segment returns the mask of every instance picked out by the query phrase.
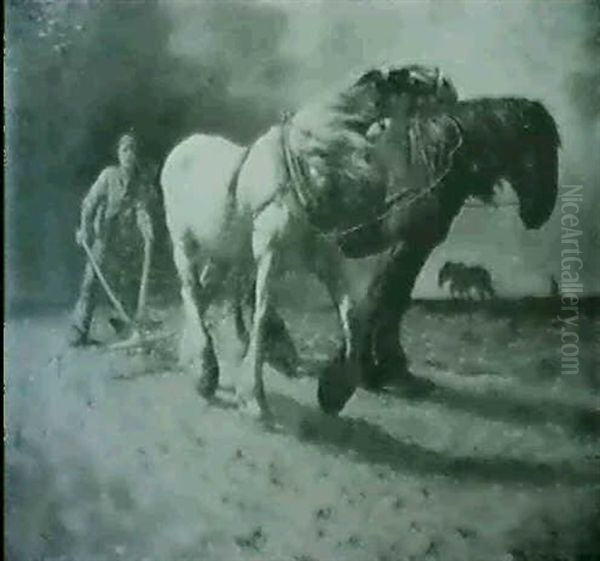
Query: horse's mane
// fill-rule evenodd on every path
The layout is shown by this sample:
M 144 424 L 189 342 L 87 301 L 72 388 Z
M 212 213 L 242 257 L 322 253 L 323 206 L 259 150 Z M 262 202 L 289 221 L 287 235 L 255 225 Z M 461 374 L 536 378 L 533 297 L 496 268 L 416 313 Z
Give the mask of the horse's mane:
M 313 101 L 293 115 L 289 129 L 289 146 L 301 164 L 309 185 L 314 203 L 312 211 L 313 222 L 326 229 L 340 226 L 340 222 L 350 224 L 363 218 L 361 213 L 373 208 L 375 199 L 381 195 L 376 189 L 382 185 L 371 157 L 373 145 L 366 135 L 368 128 L 379 119 L 382 73 L 377 70 L 372 70 Z
M 378 96 L 377 81 L 380 77 L 379 71 L 374 70 L 365 73 L 351 84 L 346 83 L 334 90 L 318 98 L 296 113 L 292 121 L 294 128 L 291 139 L 294 150 L 306 160 L 317 173 L 333 173 L 340 176 L 339 179 L 351 181 L 364 179 L 371 171 L 366 159 L 371 145 L 365 135 L 368 128 L 378 117 Z
M 362 217 L 353 215 L 352 209 L 377 211 L 376 207 L 383 205 L 389 176 L 375 150 L 381 135 L 368 134 L 370 127 L 381 120 L 394 104 L 387 105 L 394 97 L 409 92 L 413 96 L 430 94 L 433 87 L 448 89 L 449 98 L 455 97 L 453 86 L 437 69 L 419 65 L 369 69 L 351 82 L 346 82 L 303 108 L 292 119 L 288 139 L 288 147 L 297 157 L 304 172 L 314 209 L 318 208 L 324 213 L 321 220 L 315 217 L 318 211 L 312 212 L 314 220 L 326 229 L 342 216 L 342 221 L 351 222 Z M 431 120 L 421 123 L 428 132 L 422 135 L 428 140 L 417 149 L 427 153 L 422 162 L 437 161 L 436 166 L 442 168 L 445 161 L 447 166 L 449 159 L 443 155 L 449 153 L 461 142 L 455 129 L 454 137 L 445 136 L 441 129 L 452 123 L 447 117 L 440 117 L 435 123 Z M 406 155 L 399 153 L 407 149 L 406 135 L 385 137 L 390 146 L 397 146 L 399 160 Z M 415 111 L 411 103 L 398 109 L 398 118 L 403 124 L 406 116 L 402 111 Z M 427 169 L 431 183 L 435 181 L 436 169 Z M 417 145 L 413 142 L 416 154 Z
M 415 114 L 411 119 L 408 126 L 409 142 L 412 163 L 425 165 L 434 181 L 446 174 L 449 165 L 455 165 L 449 160 L 477 162 L 483 175 L 488 174 L 491 180 L 499 168 L 511 161 L 518 162 L 524 148 L 534 143 L 554 149 L 560 146 L 560 136 L 554 119 L 541 102 L 524 98 L 512 97 L 490 98 L 486 97 L 460 101 L 453 105 L 442 108 L 435 108 Z M 488 202 L 493 195 L 486 185 L 477 195 Z M 460 135 L 461 145 L 458 150 L 457 131 Z
M 468 136 L 474 141 L 496 138 L 496 142 L 513 142 L 517 140 L 521 143 L 535 140 L 548 143 L 554 147 L 560 146 L 560 138 L 557 126 L 552 116 L 540 101 L 519 97 L 483 97 L 470 100 L 461 101 L 448 109 L 448 114 L 458 120 Z

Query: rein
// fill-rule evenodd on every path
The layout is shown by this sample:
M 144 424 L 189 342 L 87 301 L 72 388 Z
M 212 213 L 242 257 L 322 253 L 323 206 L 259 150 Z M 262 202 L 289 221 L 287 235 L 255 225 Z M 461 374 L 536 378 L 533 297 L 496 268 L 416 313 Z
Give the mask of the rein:
M 227 188 L 227 200 L 226 219 L 226 223 L 229 224 L 235 213 L 236 197 L 236 193 L 238 185 L 238 181 L 243 167 L 255 143 L 252 143 L 250 146 L 246 147 L 229 181 Z

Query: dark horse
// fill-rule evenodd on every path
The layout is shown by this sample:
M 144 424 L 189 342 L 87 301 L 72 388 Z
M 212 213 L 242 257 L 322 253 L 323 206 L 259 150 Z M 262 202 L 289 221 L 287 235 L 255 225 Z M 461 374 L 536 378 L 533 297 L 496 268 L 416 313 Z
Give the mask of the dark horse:
M 447 261 L 443 266 L 438 273 L 438 286 L 441 287 L 448 283 L 451 296 L 454 299 L 473 300 L 473 292 L 481 301 L 494 298 L 495 292 L 493 287 L 490 273 L 484 267 L 476 265 L 470 266 L 464 264 Z
M 408 372 L 406 358 L 399 341 L 400 322 L 409 305 L 411 293 L 417 277 L 432 250 L 446 239 L 451 225 L 468 197 L 474 196 L 485 202 L 493 201 L 495 187 L 501 179 L 509 182 L 519 198 L 519 214 L 526 229 L 538 229 L 548 220 L 554 208 L 557 194 L 559 133 L 554 119 L 540 102 L 522 98 L 506 97 L 502 98 L 485 98 L 461 101 L 442 111 L 416 117 L 417 127 L 423 130 L 425 145 L 444 144 L 445 135 L 455 135 L 454 126 L 445 127 L 439 117 L 447 116 L 461 129 L 462 143 L 453 156 L 452 166 L 437 188 L 407 207 L 390 213 L 381 226 L 382 230 L 402 230 L 404 242 L 390 251 L 371 285 L 365 300 L 367 336 L 363 340 L 362 355 L 363 383 L 374 388 L 390 383 L 410 383 L 416 381 Z M 378 237 L 372 234 L 368 236 L 372 244 Z M 429 127 L 433 123 L 442 127 Z

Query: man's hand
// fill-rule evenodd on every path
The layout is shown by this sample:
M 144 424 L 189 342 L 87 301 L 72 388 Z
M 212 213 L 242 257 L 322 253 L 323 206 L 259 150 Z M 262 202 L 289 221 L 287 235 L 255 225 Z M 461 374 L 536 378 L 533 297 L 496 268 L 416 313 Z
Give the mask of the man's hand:
M 83 229 L 79 227 L 76 231 L 75 236 L 75 240 L 78 246 L 82 247 L 86 242 L 87 242 L 85 233 Z

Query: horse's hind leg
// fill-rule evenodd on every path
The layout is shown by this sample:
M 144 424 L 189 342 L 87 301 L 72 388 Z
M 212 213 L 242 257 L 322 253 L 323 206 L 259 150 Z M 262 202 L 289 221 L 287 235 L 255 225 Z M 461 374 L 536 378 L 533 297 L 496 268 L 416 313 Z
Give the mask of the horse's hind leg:
M 250 339 L 250 335 L 246 323 L 244 315 L 245 309 L 249 308 L 253 314 L 254 302 L 254 298 L 249 298 L 249 291 L 247 290 L 248 280 L 246 277 L 238 273 L 235 277 L 235 282 L 233 296 L 230 303 L 230 313 L 232 314 L 236 336 L 239 348 L 238 355 L 240 359 L 244 357 L 248 349 Z
M 201 395 L 208 398 L 212 396 L 218 387 L 219 375 L 219 369 L 213 342 L 206 320 L 206 312 L 214 295 L 214 283 L 210 282 L 210 273 L 214 266 L 210 262 L 204 266 L 202 273 L 199 277 L 197 268 L 189 249 L 182 243 L 174 247 L 174 258 L 181 283 L 181 294 L 184 308 L 185 320 L 184 332 L 180 344 L 180 361 L 184 364 L 189 365 L 193 368 L 200 367 L 201 375 L 198 384 L 198 389 Z
M 241 357 L 246 354 L 250 338 L 244 319 L 243 306 L 242 302 L 236 297 L 232 303 L 232 310 L 234 321 L 236 336 L 242 348 Z
M 265 344 L 265 361 L 277 371 L 289 377 L 295 377 L 297 373 L 299 358 L 297 350 L 285 322 L 274 306 L 270 305 L 266 314 L 265 323 L 263 327 Z M 232 304 L 232 309 L 236 334 L 243 351 L 242 356 L 246 354 L 249 344 L 250 336 L 246 327 L 243 309 L 245 305 L 250 309 L 251 315 L 254 314 L 256 285 L 253 281 L 249 290 L 247 290 L 247 283 L 238 283 L 236 297 Z

